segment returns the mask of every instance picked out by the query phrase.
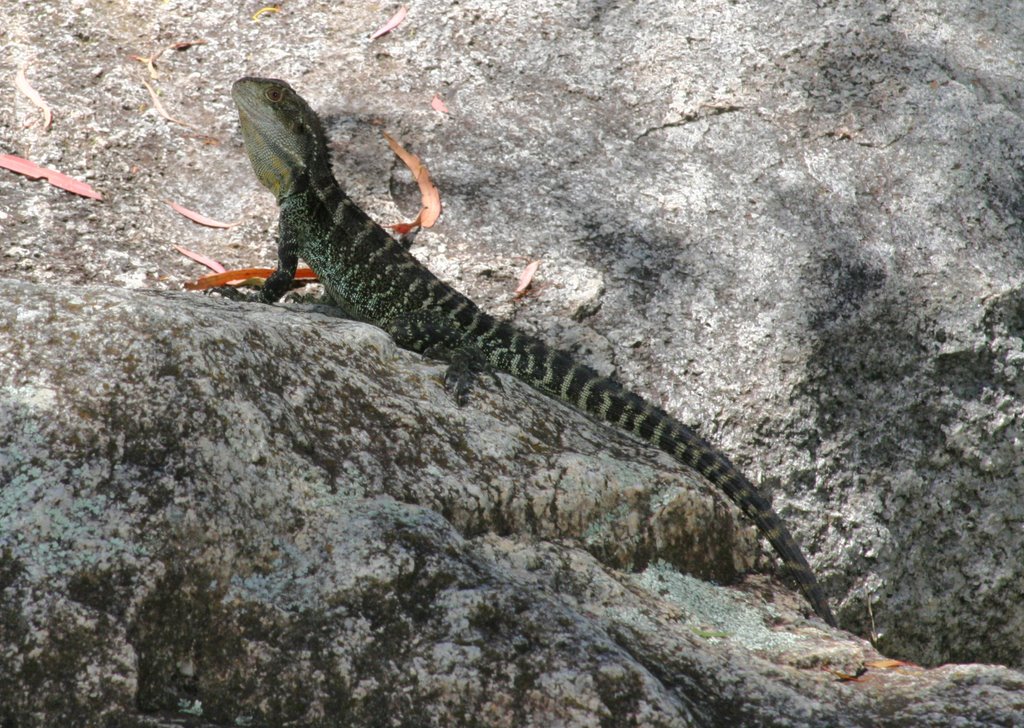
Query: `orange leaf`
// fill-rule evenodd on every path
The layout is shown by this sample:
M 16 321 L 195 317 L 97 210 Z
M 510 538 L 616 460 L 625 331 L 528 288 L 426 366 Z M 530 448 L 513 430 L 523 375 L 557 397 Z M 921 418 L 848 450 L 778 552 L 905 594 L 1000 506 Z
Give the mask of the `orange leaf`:
M 49 130 L 52 124 L 52 110 L 33 87 L 29 83 L 22 68 L 16 72 L 15 83 L 16 87 L 20 90 L 41 110 L 43 117 L 43 131 Z
M 173 248 L 183 255 L 211 269 L 216 273 L 221 273 L 225 272 L 224 266 L 217 261 L 205 255 L 191 251 L 181 246 L 175 245 Z
M 204 290 L 242 280 L 254 278 L 261 278 L 266 279 L 274 270 L 269 268 L 249 268 L 245 269 L 237 269 L 200 277 L 196 282 L 185 282 L 184 287 L 189 290 Z
M 541 260 L 534 260 L 527 265 L 520 277 L 516 288 L 513 294 L 514 298 L 521 298 L 526 295 L 530 287 L 533 277 L 540 265 Z
M 241 221 L 227 223 L 216 220 L 191 210 L 169 200 L 164 201 L 175 211 L 196 223 L 202 225 L 215 228 L 230 228 L 241 224 Z
M 898 667 L 917 667 L 912 663 L 894 659 L 880 659 L 866 662 L 865 665 L 872 668 L 883 669 L 892 669 Z
M 432 109 L 439 112 L 444 113 L 449 113 L 449 109 L 439 95 L 435 94 L 432 99 L 430 104 Z
M 268 268 L 246 268 L 225 271 L 220 273 L 203 276 L 194 282 L 185 282 L 184 287 L 189 290 L 203 290 L 240 281 L 255 279 L 267 279 L 276 269 Z M 296 272 L 295 280 L 302 281 L 313 281 L 317 280 L 315 273 L 311 269 L 303 267 Z
M 0 167 L 19 173 L 35 180 L 44 178 L 52 185 L 74 194 L 102 201 L 102 195 L 86 183 L 74 179 L 54 170 L 41 167 L 30 161 L 10 154 L 2 154 L 0 158 Z
M 369 39 L 373 40 L 390 32 L 396 28 L 405 18 L 408 12 L 408 7 L 403 5 L 388 21 L 371 35 Z
M 427 167 L 423 165 L 419 157 L 406 151 L 401 145 L 384 131 L 384 136 L 389 146 L 410 170 L 418 185 L 421 193 L 422 207 L 414 221 L 408 224 L 414 227 L 418 225 L 424 228 L 432 227 L 440 215 L 442 210 L 439 192 L 432 182 Z
M 846 673 L 826 667 L 822 667 L 823 670 L 834 675 L 839 680 L 843 682 L 862 682 L 864 681 L 867 670 L 866 668 L 859 668 L 855 674 L 850 674 Z

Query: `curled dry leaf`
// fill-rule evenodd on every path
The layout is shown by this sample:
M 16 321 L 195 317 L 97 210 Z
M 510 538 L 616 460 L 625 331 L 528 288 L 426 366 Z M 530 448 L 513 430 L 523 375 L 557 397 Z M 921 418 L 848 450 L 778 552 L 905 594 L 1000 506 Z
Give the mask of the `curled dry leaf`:
M 390 226 L 402 234 L 414 227 L 428 228 L 434 225 L 442 210 L 439 192 L 432 182 L 427 168 L 421 161 L 419 157 L 406 151 L 401 145 L 384 131 L 384 136 L 389 146 L 408 168 L 417 182 L 421 193 L 422 207 L 416 218 L 410 223 Z
M 32 103 L 40 109 L 43 117 L 43 131 L 49 130 L 52 124 L 52 111 L 50 107 L 30 84 L 25 75 L 24 69 L 20 69 L 16 72 L 15 83 L 16 87 L 26 95 Z
M 257 21 L 262 15 L 266 14 L 275 13 L 279 13 L 281 9 L 279 5 L 271 5 L 259 9 L 251 18 L 252 21 Z
M 408 7 L 403 5 L 386 23 L 371 34 L 369 39 L 373 40 L 390 32 L 396 28 L 405 18 L 408 12 Z
M 164 201 L 176 212 L 198 224 L 215 228 L 230 228 L 240 225 L 242 221 L 228 222 L 222 222 L 193 211 L 169 200 Z
M 86 183 L 74 179 L 52 169 L 41 167 L 30 161 L 10 154 L 2 154 L 0 158 L 0 168 L 5 168 L 28 177 L 34 180 L 44 178 L 52 185 L 69 192 L 92 199 L 102 200 L 102 195 Z

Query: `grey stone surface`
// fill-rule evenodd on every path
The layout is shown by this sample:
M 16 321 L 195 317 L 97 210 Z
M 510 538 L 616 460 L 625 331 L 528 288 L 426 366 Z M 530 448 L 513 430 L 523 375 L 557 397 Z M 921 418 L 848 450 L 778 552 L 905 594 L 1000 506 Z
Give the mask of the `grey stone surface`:
M 366 38 L 393 10 L 364 3 L 291 2 L 253 21 L 251 9 L 226 4 L 46 2 L 12 3 L 0 28 L 0 147 L 87 180 L 106 195 L 98 204 L 0 170 L 0 276 L 54 286 L 94 283 L 117 288 L 177 288 L 200 271 L 169 248 L 174 242 L 240 266 L 271 260 L 274 204 L 250 176 L 227 93 L 232 80 L 248 72 L 286 77 L 326 116 L 340 177 L 354 197 L 382 222 L 411 216 L 417 204 L 415 187 L 386 150 L 379 133 L 384 127 L 424 158 L 441 190 L 445 211 L 440 225 L 418 239 L 417 254 L 487 308 L 575 350 L 704 431 L 770 492 L 835 600 L 842 625 L 894 655 L 928 664 L 974 660 L 1024 667 L 1024 495 L 1020 369 L 1024 356 L 1021 246 L 1023 17 L 1013 2 L 670 3 L 417 3 L 396 33 L 372 43 Z M 755 551 L 719 518 L 673 562 L 705 575 L 731 561 L 730 573 L 750 567 Z M 570 525 L 498 508 L 499 517 L 440 511 L 464 534 L 522 528 L 546 538 L 579 532 Z M 55 125 L 43 132 L 34 109 L 9 83 L 19 67 L 54 108 Z M 509 296 L 525 258 L 539 258 L 542 294 L 515 305 Z M 242 225 L 225 232 L 199 228 L 168 210 L 165 198 Z M 649 455 L 641 489 L 676 488 L 681 475 Z M 156 80 L 128 54 L 149 55 L 171 43 L 200 38 L 207 44 L 161 54 Z M 626 526 L 625 546 L 614 556 L 618 536 L 590 552 L 623 567 L 638 543 Z M 583 498 L 596 509 L 579 522 L 593 525 L 615 500 L 609 489 Z M 142 80 L 150 80 L 169 112 L 196 128 L 178 126 L 156 114 Z M 580 480 L 590 463 L 566 460 L 562 466 Z M 429 109 L 434 92 L 446 99 L 449 116 Z M 479 468 L 507 466 L 501 449 Z M 424 478 L 423 492 L 445 479 L 441 471 Z M 500 501 L 501 486 L 480 497 Z
M 72 286 L 65 290 L 0 279 L 0 296 L 11 304 L 0 317 L 0 720 L 5 725 L 254 725 L 711 726 L 723 724 L 897 726 L 942 715 L 966 725 L 1009 725 L 1024 719 L 1024 674 L 1000 667 L 885 668 L 868 643 L 797 615 L 800 598 L 762 577 L 751 576 L 737 589 L 714 586 L 677 570 L 701 570 L 671 538 L 713 542 L 730 531 L 730 511 L 721 508 L 721 523 L 696 517 L 709 495 L 684 478 L 659 491 L 659 459 L 544 397 L 526 396 L 517 382 L 478 387 L 468 409 L 446 402 L 438 366 L 394 348 L 377 329 L 312 313 L 307 307 L 247 306 L 187 295 Z M 549 523 L 508 515 L 551 501 L 558 491 L 557 533 Z M 730 555 L 720 541 L 702 556 L 718 552 L 728 572 L 753 544 L 741 540 Z M 499 452 L 513 486 L 504 492 L 489 460 Z M 835 677 L 868 666 L 861 683 L 846 684 Z M 601 501 L 603 487 L 627 494 L 618 505 Z M 618 552 L 600 545 L 606 531 L 620 533 Z M 648 543 L 623 535 L 631 528 L 659 534 Z M 564 461 L 587 464 L 578 481 Z M 645 564 L 632 573 L 615 567 L 635 561 Z M 547 443 L 537 437 L 541 421 L 550 431 Z M 408 441 L 431 456 L 410 456 Z

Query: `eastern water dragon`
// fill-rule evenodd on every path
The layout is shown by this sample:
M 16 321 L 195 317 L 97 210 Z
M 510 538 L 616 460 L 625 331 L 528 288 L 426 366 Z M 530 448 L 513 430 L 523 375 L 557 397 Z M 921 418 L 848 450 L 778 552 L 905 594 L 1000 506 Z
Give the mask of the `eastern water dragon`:
M 837 623 L 804 554 L 769 503 L 729 459 L 672 416 L 560 350 L 480 310 L 471 300 L 435 276 L 409 252 L 406 244 L 387 233 L 349 198 L 334 177 L 323 124 L 317 114 L 287 83 L 274 79 L 247 77 L 235 82 L 231 92 L 238 111 L 246 150 L 259 181 L 275 195 L 279 206 L 278 265 L 261 290 L 260 300 L 272 304 L 291 287 L 300 257 L 312 268 L 332 300 L 350 316 L 384 328 L 399 346 L 449 363 L 445 382 L 460 404 L 472 373 L 481 368 L 509 373 L 546 394 L 565 401 L 596 418 L 612 423 L 667 453 L 717 486 L 754 522 L 773 547 L 819 617 L 832 626 Z

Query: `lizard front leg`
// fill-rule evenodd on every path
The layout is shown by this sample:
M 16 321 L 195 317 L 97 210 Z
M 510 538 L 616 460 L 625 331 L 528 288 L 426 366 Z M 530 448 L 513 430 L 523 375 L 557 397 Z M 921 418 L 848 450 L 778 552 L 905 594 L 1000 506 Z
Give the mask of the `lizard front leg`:
M 278 247 L 278 265 L 274 272 L 268 277 L 259 291 L 255 293 L 244 293 L 237 288 L 225 285 L 211 289 L 226 298 L 233 300 L 252 301 L 272 304 L 279 300 L 290 288 L 294 280 L 298 261 L 298 236 L 289 233 L 290 228 L 283 218 L 279 224 Z
M 278 267 L 266 280 L 259 294 L 259 300 L 265 303 L 273 303 L 280 299 L 290 288 L 294 280 L 298 261 L 298 237 L 290 232 L 290 228 L 282 218 L 279 226 L 278 255 Z
M 422 309 L 394 316 L 385 328 L 399 346 L 448 363 L 444 379 L 445 388 L 452 396 L 457 405 L 462 406 L 465 402 L 467 393 L 477 373 L 487 369 L 487 360 L 479 348 L 464 343 L 463 332 L 454 325 L 448 317 L 433 309 Z

